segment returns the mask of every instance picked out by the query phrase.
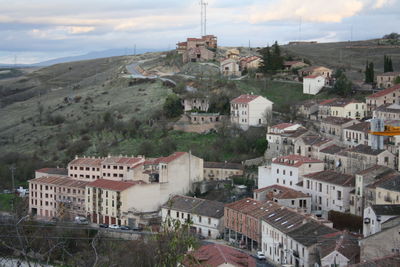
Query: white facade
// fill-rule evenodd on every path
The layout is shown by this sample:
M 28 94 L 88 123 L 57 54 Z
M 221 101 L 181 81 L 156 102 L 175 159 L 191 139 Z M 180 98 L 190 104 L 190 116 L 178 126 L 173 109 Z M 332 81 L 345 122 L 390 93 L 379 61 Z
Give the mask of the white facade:
M 321 266 L 323 267 L 327 266 L 344 267 L 349 266 L 349 259 L 348 259 L 343 255 L 339 252 L 335 250 L 321 259 Z
M 258 188 L 262 188 L 276 184 L 288 187 L 298 191 L 298 188 L 296 184 L 302 181 L 302 175 L 315 172 L 324 171 L 324 163 L 321 161 L 300 156 L 296 155 L 290 155 L 283 157 L 279 157 L 273 160 L 271 166 L 260 166 L 258 169 Z M 282 162 L 278 161 L 282 160 Z
M 364 238 L 370 235 L 372 235 L 381 231 L 382 229 L 382 224 L 391 218 L 399 216 L 400 215 L 379 215 L 375 213 L 374 209 L 370 206 L 364 209 L 363 222 L 363 232 Z
M 225 76 L 239 76 L 241 75 L 240 66 L 237 60 L 236 60 L 232 58 L 228 58 L 221 62 L 220 70 L 222 75 Z
M 266 114 L 272 112 L 273 102 L 261 96 L 247 95 L 243 95 L 231 101 L 231 122 L 237 125 L 244 130 L 246 130 L 251 126 L 263 126 L 266 122 Z
M 309 94 L 314 95 L 318 94 L 325 84 L 325 79 L 322 75 L 320 76 L 308 76 L 303 78 L 303 94 Z

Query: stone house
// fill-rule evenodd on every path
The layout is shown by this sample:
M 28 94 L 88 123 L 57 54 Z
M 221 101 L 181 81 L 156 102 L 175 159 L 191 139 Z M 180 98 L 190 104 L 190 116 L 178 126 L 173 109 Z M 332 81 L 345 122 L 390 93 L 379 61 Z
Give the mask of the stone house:
M 299 70 L 298 71 L 299 76 L 302 77 L 308 76 L 311 75 L 322 75 L 326 80 L 330 80 L 332 76 L 333 70 L 322 66 L 309 66 L 311 67 L 306 67 Z
M 209 104 L 209 99 L 204 97 L 194 97 L 192 98 L 186 98 L 183 100 L 182 101 L 182 105 L 184 108 L 184 112 L 199 111 L 203 112 L 207 112 L 209 108 L 210 102 Z
M 197 125 L 198 124 L 214 124 L 219 122 L 222 121 L 224 116 L 219 114 L 220 113 L 201 113 L 194 112 L 187 114 L 191 124 Z
M 363 195 L 364 197 L 364 209 L 369 206 L 378 204 L 377 203 L 378 195 L 376 191 L 376 187 L 380 185 L 382 183 L 386 181 L 391 180 L 395 178 L 400 174 L 394 170 L 390 170 L 392 171 L 387 171 L 383 173 L 378 175 L 374 181 L 365 187 Z
M 354 147 L 358 145 L 358 144 L 362 144 L 370 146 L 371 144 L 371 137 L 369 133 L 370 129 L 370 122 L 359 122 L 361 123 L 354 124 L 343 129 L 343 142 L 346 146 L 350 147 Z
M 340 146 L 333 144 L 335 145 L 331 145 L 323 149 L 319 150 L 318 156 L 317 158 L 322 161 L 324 162 L 325 168 L 327 170 L 335 170 L 336 168 L 336 154 L 344 150 L 344 148 Z
M 350 126 L 351 126 L 355 125 L 359 123 L 359 121 L 354 119 L 341 117 L 334 117 L 330 116 L 323 119 L 320 123 L 320 133 L 329 138 L 333 138 L 340 141 L 344 141 L 343 140 L 344 129 Z
M 260 57 L 256 56 L 250 56 L 248 57 L 243 57 L 241 58 L 239 63 L 240 65 L 240 69 L 241 71 L 246 70 L 256 70 L 260 67 L 262 60 Z
M 306 100 L 296 105 L 297 114 L 302 116 L 307 119 L 317 119 L 318 117 L 318 110 L 319 106 L 318 105 L 318 101 L 314 100 Z
M 189 222 L 193 223 L 190 226 L 190 231 L 209 239 L 216 239 L 223 233 L 224 227 L 223 219 L 224 211 L 224 204 L 220 202 L 197 198 L 179 195 L 175 195 L 161 207 L 161 213 L 162 221 L 168 226 L 168 220 L 178 220 L 183 224 Z
M 213 60 L 215 59 L 217 46 L 217 37 L 211 35 L 207 35 L 200 38 L 187 38 L 187 42 L 179 42 L 177 45 L 177 52 L 182 55 L 183 61 L 184 63 L 191 62 L 199 62 Z
M 232 100 L 231 101 L 231 122 L 237 125 L 244 130 L 247 130 L 250 126 L 254 126 L 258 127 L 267 124 L 267 115 L 272 113 L 273 102 L 261 96 L 253 95 L 242 95 Z
M 336 143 L 333 139 L 324 137 L 317 135 L 305 135 L 295 141 L 294 146 L 294 153 L 305 157 L 318 158 L 319 152 L 321 150 Z
M 285 61 L 283 65 L 284 65 L 285 70 L 293 70 L 303 68 L 309 65 L 301 61 Z
M 400 105 L 396 103 L 393 104 L 385 104 L 378 107 L 375 110 L 374 109 L 372 114 L 373 118 L 376 118 L 386 120 L 400 120 Z
M 236 77 L 242 76 L 241 75 L 241 73 L 240 66 L 237 60 L 232 58 L 227 58 L 223 60 L 222 60 L 220 64 L 220 71 L 223 76 Z
M 378 75 L 377 76 L 377 83 L 378 87 L 383 88 L 387 88 L 391 87 L 395 85 L 394 82 L 398 76 L 399 78 L 400 76 L 400 72 L 388 72 Z
M 204 179 L 207 180 L 225 180 L 230 178 L 233 176 L 242 176 L 244 173 L 244 167 L 243 165 L 238 163 L 220 162 L 204 162 Z

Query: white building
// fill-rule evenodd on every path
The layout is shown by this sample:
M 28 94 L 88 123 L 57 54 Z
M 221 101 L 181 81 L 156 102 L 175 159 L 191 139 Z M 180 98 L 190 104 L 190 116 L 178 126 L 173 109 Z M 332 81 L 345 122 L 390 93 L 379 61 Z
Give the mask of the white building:
M 319 93 L 321 89 L 325 86 L 326 80 L 322 75 L 310 75 L 303 78 L 303 94 L 308 94 L 315 95 Z
M 285 155 L 294 154 L 294 144 L 299 138 L 307 133 L 307 129 L 299 124 L 285 123 L 280 123 L 282 124 L 275 125 L 271 127 L 268 127 L 268 131 L 266 135 L 266 138 L 268 142 L 268 147 L 266 151 L 266 157 L 272 158 Z
M 312 211 L 322 211 L 321 214 L 327 216 L 325 213 L 331 210 L 342 212 L 346 212 L 350 211 L 350 192 L 355 188 L 355 176 L 343 174 L 328 170 L 325 171 L 303 175 L 303 193 L 312 196 Z
M 390 219 L 400 216 L 400 205 L 372 205 L 364 209 L 363 222 L 363 233 L 364 237 L 370 236 L 383 230 L 381 225 Z
M 270 166 L 260 166 L 258 170 L 258 188 L 261 188 L 273 185 L 275 184 L 285 186 L 297 190 L 297 185 L 301 180 L 303 175 L 324 170 L 324 164 L 322 161 L 315 159 L 298 155 L 289 155 L 275 158 Z
M 371 146 L 371 138 L 369 133 L 370 129 L 370 122 L 360 122 L 362 123 L 354 124 L 343 129 L 343 138 L 344 144 L 348 146 L 349 147 L 354 147 L 360 144 Z
M 164 204 L 161 209 L 162 221 L 168 225 L 168 220 L 178 220 L 182 223 L 187 223 L 189 220 L 192 224 L 190 226 L 192 232 L 208 238 L 216 239 L 223 232 L 224 204 L 220 202 L 185 196 L 180 195 L 176 195 Z
M 251 126 L 261 126 L 267 123 L 266 119 L 268 114 L 271 115 L 272 112 L 273 102 L 261 96 L 253 95 L 241 95 L 231 101 L 231 122 L 238 125 L 241 129 L 247 130 Z
M 238 60 L 231 58 L 227 58 L 220 63 L 220 70 L 222 75 L 225 76 L 241 76 L 240 66 Z

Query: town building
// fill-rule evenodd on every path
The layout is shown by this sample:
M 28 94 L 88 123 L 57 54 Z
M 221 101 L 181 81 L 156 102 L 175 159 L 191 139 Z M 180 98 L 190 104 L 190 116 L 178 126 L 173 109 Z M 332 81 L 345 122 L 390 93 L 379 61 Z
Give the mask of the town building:
M 260 57 L 256 56 L 250 56 L 248 57 L 243 57 L 241 58 L 239 63 L 240 65 L 240 69 L 241 71 L 248 70 L 246 71 L 252 70 L 256 70 L 260 67 L 262 60 Z
M 392 204 L 400 205 L 400 175 L 396 176 L 391 179 L 382 182 L 377 185 L 375 190 L 376 190 L 377 197 L 376 200 L 376 204 L 381 204 L 394 205 Z
M 220 162 L 204 162 L 204 179 L 207 180 L 224 180 L 228 179 L 233 176 L 242 176 L 244 172 L 244 167 L 243 165 L 238 163 Z
M 324 170 L 324 164 L 322 161 L 312 158 L 299 155 L 289 155 L 275 158 L 270 166 L 259 166 L 258 171 L 258 188 L 268 187 L 276 184 L 279 185 L 288 187 L 296 190 L 297 188 L 296 184 L 302 181 L 302 177 L 303 175 Z
M 71 220 L 76 216 L 85 216 L 85 186 L 90 182 L 86 181 L 83 181 L 62 176 L 41 176 L 41 177 L 29 180 L 29 213 L 30 215 L 39 219 L 49 220 L 55 217 L 62 220 Z
M 327 212 L 331 210 L 342 212 L 350 212 L 350 192 L 354 190 L 355 182 L 355 177 L 351 175 L 339 173 L 329 170 L 319 172 L 303 175 L 303 185 L 302 192 L 308 195 L 312 196 L 312 210 L 326 218 L 327 218 Z
M 299 70 L 298 71 L 299 76 L 302 77 L 308 76 L 311 75 L 320 75 L 326 78 L 326 80 L 330 80 L 333 72 L 332 69 L 327 68 L 322 66 L 309 66 L 311 67 L 306 67 Z
M 336 101 L 338 99 L 336 98 L 332 98 L 334 99 L 329 99 L 320 101 L 318 104 L 318 119 L 322 120 L 323 119 L 329 116 L 331 116 L 331 108 L 330 104 Z
M 359 216 L 363 216 L 364 209 L 368 206 L 373 204 L 377 204 L 375 200 L 375 189 L 374 192 L 367 190 L 367 186 L 371 185 L 375 183 L 383 178 L 387 177 L 388 173 L 389 175 L 397 172 L 385 166 L 375 165 L 371 167 L 359 172 L 355 173 L 355 191 L 350 194 L 350 213 Z M 371 201 L 367 206 L 367 200 Z M 368 191 L 371 195 L 367 194 Z
M 86 157 L 80 158 L 76 156 L 75 159 L 70 162 L 69 163 L 67 168 L 68 170 L 68 177 L 88 181 L 99 179 L 102 177 L 102 162 L 105 158 L 98 158 Z
M 343 143 L 350 148 L 362 144 L 370 146 L 371 144 L 371 137 L 369 133 L 370 129 L 370 122 L 360 122 L 344 128 L 343 131 Z
M 181 42 L 177 44 L 177 52 L 182 55 L 183 63 L 192 62 L 202 62 L 212 60 L 214 60 L 216 56 L 217 42 L 217 37 L 211 35 L 207 35 L 200 38 L 187 38 L 187 42 Z
M 387 255 L 389 256 L 373 258 L 368 260 L 362 259 L 362 262 L 357 264 L 350 265 L 350 267 L 372 267 L 391 266 L 400 266 L 400 254 L 399 256 L 397 252 L 395 254 Z M 366 243 L 371 243 L 367 241 L 366 241 Z M 368 250 L 369 253 L 372 250 Z M 374 241 L 373 239 L 372 242 Z
M 400 72 L 388 72 L 381 74 L 377 75 L 377 83 L 378 87 L 383 88 L 388 88 L 394 86 L 396 78 L 400 77 Z
M 367 108 L 365 103 L 363 102 L 351 99 L 338 99 L 328 104 L 330 106 L 331 112 L 331 116 L 348 118 L 357 119 L 361 119 L 367 116 Z
M 363 221 L 363 233 L 364 237 L 370 236 L 375 234 L 383 230 L 384 223 L 395 218 L 400 216 L 400 205 L 371 205 L 364 210 Z
M 220 202 L 197 198 L 179 195 L 176 195 L 166 202 L 161 208 L 162 221 L 164 225 L 168 225 L 168 220 L 171 224 L 175 220 L 179 220 L 182 224 L 190 222 L 190 231 L 209 239 L 216 239 L 223 233 L 224 227 L 223 219 L 224 211 L 224 204 Z
M 376 118 L 386 120 L 400 120 L 400 105 L 397 103 L 386 103 L 388 104 L 384 104 L 376 108 L 372 113 L 373 118 Z
M 324 118 L 320 123 L 320 132 L 325 136 L 329 138 L 333 138 L 340 141 L 344 141 L 343 140 L 344 129 L 350 126 L 351 126 L 355 125 L 359 123 L 359 121 L 354 119 L 341 117 L 336 117 L 331 116 Z
M 318 114 L 319 104 L 317 100 L 312 100 L 314 99 L 310 100 L 306 100 L 297 104 L 296 105 L 297 114 L 307 119 L 314 120 L 315 120 L 318 118 Z
M 215 123 L 217 123 L 223 120 L 224 116 L 219 114 L 220 113 L 204 113 L 192 112 L 188 114 L 187 115 L 191 124 L 194 125 L 217 124 Z
M 185 98 L 182 102 L 182 104 L 184 108 L 184 112 L 207 112 L 209 108 L 209 99 L 204 97 L 193 97 L 189 98 Z
M 336 163 L 336 154 L 337 154 L 344 150 L 344 148 L 340 146 L 336 145 L 331 145 L 323 149 L 319 150 L 318 157 L 318 159 L 324 162 L 326 171 L 327 170 L 334 170 L 338 167 Z
M 363 194 L 364 196 L 364 209 L 369 206 L 374 205 L 376 205 L 378 201 L 378 195 L 376 191 L 377 186 L 386 181 L 391 180 L 395 178 L 400 174 L 394 170 L 390 169 L 386 171 L 383 171 L 377 175 L 375 181 L 366 186 Z M 381 197 L 382 199 L 382 194 Z
M 231 101 L 231 123 L 238 125 L 241 129 L 247 130 L 251 126 L 261 126 L 267 123 L 267 119 L 268 115 L 271 115 L 272 111 L 273 102 L 261 96 L 253 95 L 242 95 L 232 100 Z
M 294 70 L 306 67 L 307 66 L 309 65 L 307 64 L 302 61 L 284 61 L 284 66 L 285 70 Z
M 272 201 L 278 203 L 279 205 L 293 209 L 303 213 L 311 213 L 311 197 L 299 191 L 286 187 L 278 185 L 270 186 L 254 190 L 253 193 L 253 198 L 258 201 Z
M 303 94 L 307 94 L 314 95 L 318 94 L 321 90 L 326 84 L 325 77 L 321 75 L 311 75 L 303 77 Z
M 318 254 L 322 264 L 318 266 L 329 266 L 346 267 L 352 264 L 360 262 L 360 248 L 358 244 L 358 237 L 352 234 L 347 231 L 343 231 L 325 235 L 321 238 L 321 242 L 318 247 Z
M 400 102 L 399 100 L 400 96 L 400 85 L 396 85 L 377 92 L 371 95 L 366 97 L 367 111 L 368 109 L 369 114 L 373 114 L 371 113 L 377 108 L 385 104 L 399 104 Z
M 43 168 L 35 171 L 35 178 L 38 178 L 46 176 L 62 176 L 67 177 L 68 175 L 68 170 L 64 168 Z
M 336 141 L 330 138 L 324 137 L 318 135 L 314 135 L 310 134 L 311 135 L 305 135 L 295 141 L 294 146 L 294 148 L 295 154 L 300 155 L 306 157 L 314 158 L 318 158 L 319 152 L 323 149 L 336 143 Z
M 266 136 L 268 142 L 268 146 L 266 151 L 266 155 L 270 158 L 285 155 L 294 154 L 294 144 L 299 138 L 307 133 L 307 129 L 299 124 L 287 123 L 283 123 L 269 127 Z
M 243 252 L 229 246 L 218 244 L 208 244 L 202 246 L 194 251 L 189 252 L 185 258 L 180 266 L 187 267 L 198 267 L 202 266 L 213 267 L 257 267 L 256 259 L 249 255 Z
M 220 63 L 220 71 L 223 76 L 236 77 L 237 77 L 241 76 L 241 72 L 240 67 L 238 60 L 237 60 L 233 58 L 225 58 L 227 59 L 223 59 Z

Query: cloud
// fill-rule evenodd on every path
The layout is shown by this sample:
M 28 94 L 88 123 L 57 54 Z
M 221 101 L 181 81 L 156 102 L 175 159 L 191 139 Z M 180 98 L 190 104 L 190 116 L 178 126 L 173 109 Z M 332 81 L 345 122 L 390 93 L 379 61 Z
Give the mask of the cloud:
M 249 21 L 254 24 L 280 20 L 299 20 L 300 18 L 304 21 L 313 22 L 336 23 L 341 22 L 343 19 L 351 17 L 358 14 L 365 9 L 374 8 L 381 8 L 388 4 L 392 3 L 393 0 L 338 0 L 332 1 L 310 0 L 304 0 L 300 1 L 296 0 L 279 0 L 271 3 L 258 3 L 250 7 Z

